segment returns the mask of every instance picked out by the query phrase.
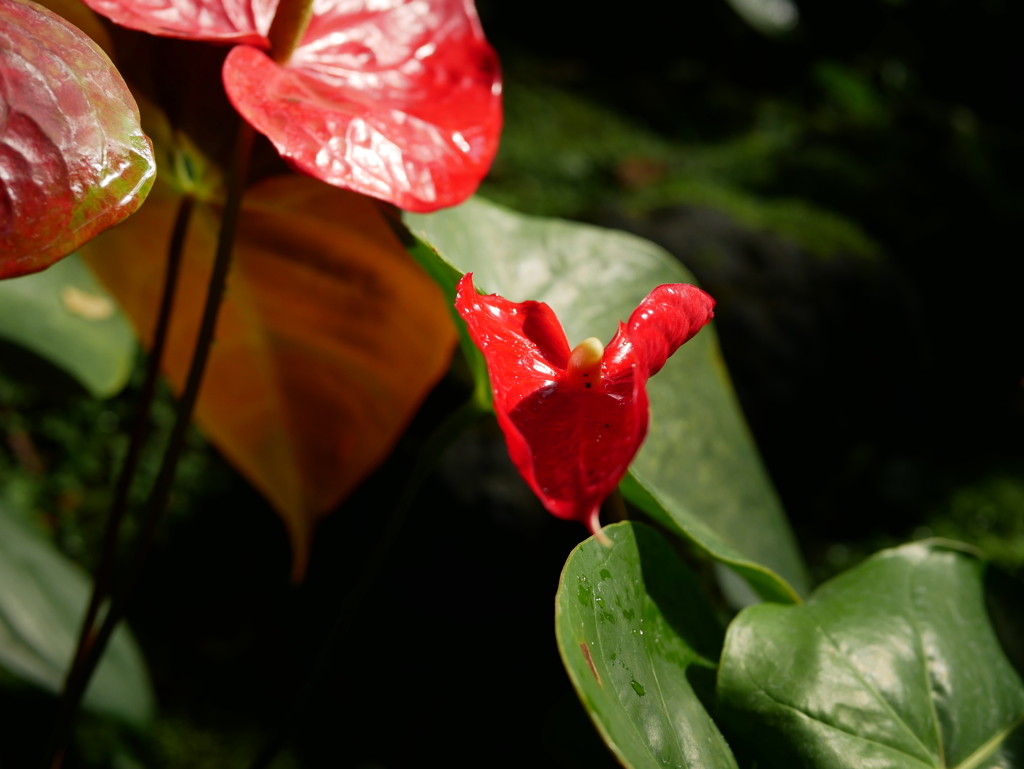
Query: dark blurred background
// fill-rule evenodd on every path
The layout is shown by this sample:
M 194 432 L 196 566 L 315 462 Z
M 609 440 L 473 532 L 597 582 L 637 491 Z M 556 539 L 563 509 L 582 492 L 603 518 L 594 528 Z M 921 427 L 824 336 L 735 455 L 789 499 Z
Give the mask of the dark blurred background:
M 815 577 L 825 579 L 881 547 L 934 534 L 984 546 L 1011 575 L 1024 564 L 1024 315 L 1020 299 L 1024 153 L 1024 6 L 1006 0 L 843 0 L 793 5 L 785 0 L 714 0 L 601 8 L 577 0 L 479 0 L 480 15 L 505 67 L 507 126 L 499 156 L 481 194 L 523 212 L 572 218 L 636 232 L 671 250 L 718 300 L 717 325 L 740 399 Z M 331 669 L 323 671 L 313 703 L 278 767 L 398 768 L 424 765 L 597 768 L 614 765 L 577 704 L 554 647 L 552 605 L 560 568 L 584 530 L 546 515 L 511 470 L 495 426 L 486 423 L 455 445 L 427 486 Z M 68 766 L 242 767 L 278 722 L 332 622 L 342 597 L 378 536 L 422 439 L 463 394 L 456 377 L 440 384 L 391 460 L 320 529 L 308 580 L 299 589 L 287 586 L 288 552 L 283 529 L 269 507 L 196 435 L 186 462 L 184 482 L 131 616 L 155 678 L 161 711 L 153 740 L 136 738 L 96 719 L 85 719 Z M 103 405 L 63 388 L 41 392 L 7 350 L 0 357 L 4 401 L 37 442 L 57 480 L 24 477 L 10 456 L 2 469 L 11 487 L 47 511 L 62 549 L 88 567 L 99 535 L 110 430 L 95 426 L 128 418 L 133 391 Z M 18 740 L 0 742 L 0 766 L 27 767 L 37 751 L 50 701 L 39 695 L 0 693 L 0 716 Z
M 1024 51 L 1011 40 L 1024 15 L 1020 5 L 1001 2 L 801 2 L 734 0 L 762 32 L 721 1 L 688 3 L 685 8 L 596 14 L 588 3 L 481 3 L 481 15 L 508 68 L 508 126 L 502 152 L 484 192 L 519 209 L 583 219 L 635 231 L 672 251 L 718 300 L 717 318 L 726 357 L 761 450 L 812 562 L 827 558 L 828 544 L 873 533 L 905 539 L 918 527 L 989 540 L 1014 563 L 1021 560 L 1021 439 L 1024 414 L 1024 314 L 1019 236 L 1024 205 L 1019 177 L 1024 168 Z

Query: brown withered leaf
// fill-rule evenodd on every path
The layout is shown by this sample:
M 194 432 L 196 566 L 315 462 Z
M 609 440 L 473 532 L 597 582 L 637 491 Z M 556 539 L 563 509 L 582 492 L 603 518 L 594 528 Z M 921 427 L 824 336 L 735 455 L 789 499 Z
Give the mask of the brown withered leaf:
M 314 525 L 384 459 L 426 394 L 446 370 L 456 339 L 440 290 L 410 258 L 369 199 L 306 177 L 284 176 L 266 180 L 246 191 L 232 267 L 212 354 L 195 415 L 203 432 L 276 508 L 286 523 L 294 546 L 293 578 L 299 579 L 304 572 Z M 119 302 L 147 344 L 152 337 L 168 241 L 179 197 L 159 181 L 146 205 L 135 216 L 90 243 L 81 254 Z M 181 280 L 164 365 L 166 376 L 177 391 L 183 386 L 198 327 L 215 245 L 219 212 L 203 204 L 197 206 L 186 244 Z

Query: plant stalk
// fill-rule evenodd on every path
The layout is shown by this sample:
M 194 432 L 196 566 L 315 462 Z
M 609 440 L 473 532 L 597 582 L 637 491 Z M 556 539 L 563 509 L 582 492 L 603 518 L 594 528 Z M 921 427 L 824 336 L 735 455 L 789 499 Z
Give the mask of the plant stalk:
M 313 5 L 313 0 L 281 0 L 278 6 L 268 34 L 271 57 L 279 64 L 286 64 L 304 36 L 312 17 Z
M 195 201 L 191 195 L 186 195 L 181 200 L 173 227 L 164 279 L 164 286 L 144 381 L 137 401 L 135 419 L 125 460 L 116 482 L 114 500 L 111 507 L 105 531 L 102 556 L 95 575 L 92 595 L 80 633 L 73 663 L 68 674 L 68 680 L 74 675 L 93 640 L 95 622 L 103 601 L 107 594 L 113 574 L 121 525 L 127 509 L 128 496 L 136 473 L 148 430 L 148 418 L 155 394 L 163 353 L 165 349 L 187 231 Z
M 49 743 L 41 769 L 59 769 L 74 718 L 89 681 L 99 662 L 110 638 L 126 611 L 130 598 L 167 505 L 209 355 L 229 269 L 254 137 L 254 129 L 239 117 L 239 125 L 230 173 L 228 190 L 220 228 L 215 259 L 202 319 L 186 384 L 178 403 L 176 418 L 157 478 L 146 505 L 141 530 L 127 571 L 112 599 L 109 611 L 76 672 L 70 676 L 60 699 Z
M 622 493 L 619 487 L 616 487 L 601 505 L 601 510 L 605 517 L 606 525 L 623 521 L 628 520 L 628 513 Z
M 420 449 L 404 488 L 381 535 L 368 556 L 358 576 L 343 600 L 332 628 L 305 681 L 293 701 L 290 711 L 283 724 L 252 763 L 249 769 L 266 769 L 285 745 L 315 691 L 317 684 L 326 677 L 338 648 L 352 625 L 359 606 L 376 579 L 410 512 L 421 487 L 434 469 L 445 449 L 467 428 L 486 413 L 472 397 L 447 417 L 431 434 Z

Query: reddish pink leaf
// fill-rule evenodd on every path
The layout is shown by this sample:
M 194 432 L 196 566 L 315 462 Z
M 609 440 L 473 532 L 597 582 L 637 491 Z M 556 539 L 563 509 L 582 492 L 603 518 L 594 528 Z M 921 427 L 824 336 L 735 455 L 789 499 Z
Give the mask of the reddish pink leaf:
M 72 25 L 46 9 L 25 0 L 0 0 L 0 278 L 9 278 L 41 270 L 71 252 L 92 237 L 136 211 L 154 182 L 155 168 L 151 145 L 140 129 L 138 109 L 120 76 L 102 50 Z
M 279 0 L 84 0 L 92 9 L 120 25 L 160 36 L 224 43 L 244 43 L 264 47 L 268 47 L 267 34 Z
M 661 368 L 667 358 L 711 319 L 714 300 L 695 286 L 680 284 L 659 286 L 641 303 L 602 353 L 594 346 L 588 358 L 587 342 L 570 353 L 564 332 L 548 305 L 535 302 L 514 303 L 497 296 L 478 296 L 469 273 L 459 283 L 456 306 L 486 361 L 494 394 L 494 408 L 514 464 L 550 512 L 558 517 L 584 522 L 597 532 L 599 506 L 621 481 L 646 434 L 649 414 L 645 387 L 649 376 Z
M 314 5 L 314 16 L 304 38 L 286 66 L 279 65 L 255 48 L 242 46 L 230 51 L 224 66 L 224 81 L 231 102 L 254 127 L 269 137 L 279 151 L 294 167 L 324 181 L 392 202 L 405 210 L 424 212 L 455 204 L 472 194 L 487 171 L 496 151 L 502 122 L 500 73 L 496 55 L 484 38 L 471 0 L 329 0 Z

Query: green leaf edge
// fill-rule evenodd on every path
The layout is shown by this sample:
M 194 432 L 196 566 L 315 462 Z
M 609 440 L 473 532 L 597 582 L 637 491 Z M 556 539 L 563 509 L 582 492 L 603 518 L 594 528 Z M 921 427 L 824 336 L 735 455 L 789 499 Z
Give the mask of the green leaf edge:
M 460 348 L 468 364 L 474 380 L 473 399 L 480 408 L 488 413 L 493 411 L 492 392 L 485 362 L 482 354 L 470 337 L 465 322 L 455 308 L 456 288 L 458 282 L 464 274 L 442 256 L 438 249 L 425 239 L 403 226 L 404 232 L 397 232 L 405 247 L 412 257 L 438 285 L 444 293 L 448 310 L 458 332 Z
M 554 600 L 554 624 L 556 644 L 560 659 L 579 702 L 604 743 L 623 767 L 631 768 L 631 764 L 591 709 L 587 705 L 585 693 L 574 677 L 569 673 L 571 669 L 570 662 L 565 651 L 566 645 L 563 641 L 560 630 L 562 610 L 559 604 L 559 594 L 562 589 L 568 568 L 573 559 L 582 548 L 594 538 L 591 536 L 581 542 L 571 550 L 560 572 Z M 622 522 L 604 528 L 613 529 L 623 526 L 626 522 Z
M 73 356 L 67 356 L 61 346 L 44 337 L 42 341 L 30 331 L 15 324 L 8 326 L 0 319 L 0 339 L 29 351 L 67 374 L 76 381 L 94 398 L 104 400 L 115 396 L 125 388 L 130 380 L 138 348 L 135 334 L 117 303 L 100 284 L 75 252 L 41 271 L 3 280 L 0 284 L 6 288 L 24 284 L 28 281 L 45 284 L 56 279 L 62 280 L 64 285 L 80 289 L 90 294 L 101 295 L 114 303 L 114 314 L 109 318 L 97 321 L 73 317 L 72 324 L 97 328 L 99 324 L 105 325 L 108 334 L 119 333 L 123 340 L 118 343 L 123 353 L 114 366 L 109 366 L 102 375 L 77 363 Z M 55 293 L 58 287 L 54 282 L 51 301 L 40 300 L 38 295 L 28 294 L 37 306 L 61 306 L 64 313 L 73 316 Z M 66 336 L 76 339 L 72 331 Z M 27 306 L 30 302 L 21 302 Z
M 929 549 L 960 552 L 976 559 L 979 565 L 979 570 L 988 567 L 990 562 L 984 551 L 970 544 L 946 538 L 934 537 L 910 542 L 894 547 L 882 549 L 868 557 L 869 561 L 885 554 L 911 547 L 921 547 Z M 998 748 L 1024 724 L 1024 711 L 1017 716 L 1015 720 L 983 744 L 960 763 L 947 769 L 975 769 L 995 753 Z M 728 637 L 736 623 L 732 621 L 726 631 L 726 639 L 723 645 L 723 652 L 729 646 Z M 818 588 L 808 597 L 813 598 Z M 819 587 L 823 587 L 828 583 L 824 583 Z M 717 671 L 721 671 L 720 663 Z M 668 515 L 662 510 L 662 515 Z
M 618 487 L 625 498 L 661 525 L 689 542 L 703 554 L 729 568 L 747 581 L 760 597 L 767 601 L 786 604 L 801 604 L 802 600 L 799 595 L 786 580 L 768 567 L 748 559 L 726 543 L 703 522 L 691 515 L 685 525 L 671 515 L 650 491 L 647 485 L 632 467 Z
M 100 674 L 107 667 L 109 676 L 113 674 L 111 666 L 116 664 L 112 658 L 118 653 L 123 659 L 133 657 L 140 664 L 137 694 L 141 696 L 141 708 L 123 708 L 98 701 L 93 694 L 98 680 L 95 676 L 85 691 L 81 706 L 83 710 L 117 721 L 141 733 L 148 731 L 156 720 L 157 700 L 146 658 L 134 633 L 124 622 L 115 631 L 110 640 L 110 646 L 95 671 Z M 38 555 L 42 553 L 51 563 L 58 563 L 63 574 L 57 578 L 62 580 L 69 575 L 83 588 L 81 608 L 84 617 L 85 603 L 92 586 L 92 576 L 80 565 L 66 556 L 30 520 L 13 514 L 9 508 L 0 508 L 0 528 L 7 527 L 23 537 L 22 544 L 30 543 L 29 548 L 23 548 L 19 551 L 27 555 L 29 580 L 51 597 L 51 584 L 40 584 L 35 566 L 39 565 Z M 41 691 L 57 696 L 60 692 L 60 679 L 55 680 L 52 686 L 40 678 L 22 675 L 0 664 L 0 685 L 12 686 Z M 42 660 L 44 666 L 57 662 L 39 651 L 30 639 L 25 639 L 9 621 L 8 617 L 0 609 L 0 624 L 6 625 L 11 640 L 22 645 Z M 69 665 L 73 646 L 69 645 L 66 658 Z M 75 636 L 69 636 L 69 642 L 73 644 Z M 22 565 L 15 562 L 14 567 L 18 569 Z
M 632 765 L 605 729 L 594 711 L 587 707 L 585 693 L 570 672 L 571 668 L 565 650 L 567 645 L 563 643 L 560 630 L 561 608 L 557 597 L 563 586 L 567 569 L 575 556 L 584 546 L 595 539 L 591 536 L 581 542 L 569 552 L 560 574 L 554 601 L 555 607 L 554 620 L 556 643 L 561 661 L 578 699 L 604 743 L 625 769 L 632 769 Z M 695 663 L 717 671 L 719 665 L 699 655 L 695 658 Z M 623 521 L 603 527 L 606 532 L 636 525 L 631 521 Z M 717 728 L 721 729 L 708 712 L 708 716 Z M 733 761 L 736 762 L 735 754 L 732 754 Z

